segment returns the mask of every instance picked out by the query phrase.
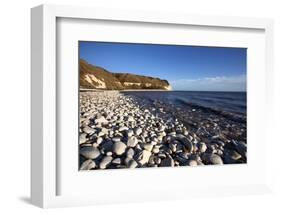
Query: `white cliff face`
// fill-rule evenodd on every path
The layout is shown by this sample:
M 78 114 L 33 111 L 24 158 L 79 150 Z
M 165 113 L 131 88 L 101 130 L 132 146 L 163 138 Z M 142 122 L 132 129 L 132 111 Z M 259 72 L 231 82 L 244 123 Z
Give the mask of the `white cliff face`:
M 141 86 L 141 83 L 127 82 L 122 83 L 126 86 Z
M 163 88 L 167 89 L 165 90 L 171 91 L 172 90 L 172 86 L 170 85 Z
M 96 76 L 92 74 L 88 74 L 86 75 L 85 76 L 85 80 L 94 86 L 93 82 L 94 84 L 94 82 L 99 85 L 97 85 L 94 87 L 101 89 L 106 89 L 106 86 L 104 81 L 99 79 L 95 77 Z
M 143 89 L 154 90 L 152 89 L 159 90 L 173 90 L 169 84 L 166 80 L 162 80 L 158 78 L 153 78 L 153 77 L 137 75 L 129 73 L 113 73 L 102 68 L 89 64 L 85 60 L 80 60 L 80 87 L 83 88 L 93 89 L 112 90 L 136 89 L 145 90 Z

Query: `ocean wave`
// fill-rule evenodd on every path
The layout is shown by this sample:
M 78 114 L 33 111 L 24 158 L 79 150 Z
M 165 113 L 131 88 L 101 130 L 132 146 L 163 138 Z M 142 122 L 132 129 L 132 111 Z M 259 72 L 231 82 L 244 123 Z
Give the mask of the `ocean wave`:
M 238 112 L 233 112 L 224 110 L 218 107 L 214 107 L 203 105 L 202 105 L 188 101 L 183 98 L 176 98 L 175 100 L 176 104 L 180 104 L 185 106 L 189 106 L 191 108 L 196 110 L 200 110 L 205 113 L 212 113 L 225 117 L 234 121 L 241 122 L 245 122 L 246 117 L 244 113 Z

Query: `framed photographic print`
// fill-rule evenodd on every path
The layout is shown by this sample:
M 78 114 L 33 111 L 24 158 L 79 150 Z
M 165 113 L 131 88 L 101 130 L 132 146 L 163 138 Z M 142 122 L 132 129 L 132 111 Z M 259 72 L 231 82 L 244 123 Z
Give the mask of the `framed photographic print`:
M 270 191 L 270 130 L 262 134 L 264 126 L 260 125 L 261 120 L 269 130 L 272 104 L 270 93 L 272 85 L 272 49 L 273 45 L 272 32 L 273 27 L 272 20 L 264 19 L 188 15 L 184 14 L 165 14 L 142 11 L 101 10 L 100 8 L 91 8 L 44 5 L 32 9 L 32 170 L 31 191 L 32 203 L 42 207 L 85 205 L 105 203 L 171 199 L 205 196 L 262 193 Z

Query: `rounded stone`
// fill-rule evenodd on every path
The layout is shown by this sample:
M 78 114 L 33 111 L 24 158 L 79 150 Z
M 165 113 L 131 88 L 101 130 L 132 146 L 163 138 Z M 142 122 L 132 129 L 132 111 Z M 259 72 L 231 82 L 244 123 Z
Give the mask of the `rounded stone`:
M 242 155 L 242 156 L 246 158 L 247 156 L 247 144 L 243 142 L 235 141 L 233 141 L 233 145 L 234 144 L 236 149 L 238 153 Z
M 181 142 L 184 146 L 185 153 L 186 152 L 190 153 L 192 152 L 194 148 L 192 142 L 183 135 L 181 134 L 177 134 L 176 137 L 177 140 Z
M 105 135 L 105 133 L 101 131 L 98 133 L 98 137 L 101 137 Z
M 99 157 L 100 153 L 99 149 L 95 147 L 91 146 L 85 146 L 87 147 L 82 147 L 80 150 L 80 154 L 86 158 L 89 159 L 97 159 L 95 158 Z
M 166 158 L 166 155 L 163 153 L 159 153 L 158 156 L 160 158 Z
M 193 152 L 194 148 L 192 142 L 191 142 L 187 140 L 183 143 L 185 152 L 189 153 Z
M 128 138 L 133 136 L 134 134 L 133 130 L 128 130 L 127 133 Z
M 141 128 L 137 128 L 135 131 L 136 136 L 137 135 L 140 135 L 142 133 L 142 129 Z
M 166 127 L 164 126 L 160 126 L 158 129 L 159 132 L 163 132 L 164 131 Z
M 154 147 L 152 151 L 155 155 L 156 154 L 159 153 L 160 149 L 158 147 Z
M 147 164 L 151 155 L 151 152 L 146 150 L 142 150 L 138 155 L 137 158 L 138 162 L 142 165 L 146 164 L 146 162 Z
M 172 152 L 176 152 L 177 150 L 177 144 L 171 143 L 169 144 L 169 148 L 170 148 Z
M 122 132 L 123 131 L 127 131 L 129 128 L 125 126 L 121 126 L 123 127 L 120 127 L 118 131 Z
M 128 163 L 128 167 L 131 168 L 135 168 L 139 165 L 138 164 L 135 160 L 131 159 Z
M 112 151 L 113 142 L 108 140 L 109 141 L 103 141 L 100 145 L 99 147 L 106 152 L 108 152 Z
M 125 151 L 127 146 L 122 142 L 115 142 L 113 145 L 113 152 L 118 155 L 122 155 Z
M 109 122 L 104 118 L 106 117 L 102 116 L 100 117 L 95 119 L 95 124 L 106 124 Z
M 162 131 L 164 132 L 160 132 L 158 133 L 159 137 L 163 138 L 164 137 L 166 136 L 166 132 Z
M 108 156 L 112 156 L 113 153 L 111 152 L 107 152 L 106 155 Z
M 107 156 L 103 158 L 99 166 L 101 168 L 99 169 L 104 169 L 108 167 L 108 166 L 111 162 L 113 158 L 111 156 Z
M 90 127 L 86 126 L 83 130 L 84 132 L 91 135 L 95 133 L 96 131 L 96 130 Z
M 216 165 L 222 165 L 223 163 L 223 162 L 220 156 L 216 154 L 208 154 L 203 156 L 205 161 L 207 161 L 209 163 Z
M 96 141 L 97 144 L 101 144 L 103 140 L 103 138 L 102 137 L 98 137 Z
M 162 160 L 160 166 L 163 167 L 174 167 L 174 160 L 171 158 L 166 158 Z
M 121 159 L 119 158 L 115 158 L 112 162 L 112 164 L 117 164 L 117 165 L 121 164 Z
M 153 144 L 144 144 L 143 146 L 145 150 L 149 151 L 150 152 L 151 152 L 153 148 Z
M 199 142 L 199 150 L 202 154 L 203 153 L 207 150 L 207 145 L 205 143 L 201 142 L 200 144 Z
M 183 131 L 183 133 L 186 137 L 189 133 L 186 129 Z
M 79 139 L 79 143 L 82 144 L 86 142 L 87 142 L 88 139 L 86 138 L 87 134 L 86 133 L 82 133 L 81 135 L 80 133 Z
M 127 146 L 130 147 L 135 147 L 138 143 L 138 139 L 135 137 L 130 137 L 129 139 L 128 137 Z
M 85 161 L 84 161 L 80 167 L 80 170 L 89 170 L 95 168 L 96 166 L 95 162 L 90 159 L 89 159 Z
M 189 166 L 197 166 L 198 165 L 197 162 L 198 161 L 192 160 L 191 159 L 188 163 Z
M 102 128 L 101 131 L 102 132 L 106 135 L 108 134 L 109 130 L 110 129 L 104 128 Z
M 135 121 L 134 118 L 135 117 L 129 116 L 127 119 L 128 122 L 132 122 Z
M 133 158 L 135 152 L 134 151 L 131 147 L 130 150 L 129 148 L 126 154 L 127 157 L 129 158 Z
M 237 152 L 235 151 L 231 151 L 230 154 L 231 159 L 235 160 L 239 160 L 242 156 Z
M 119 137 L 114 137 L 113 136 L 112 141 L 116 142 L 120 142 L 121 140 L 121 138 Z
M 161 162 L 161 158 L 157 157 L 156 156 L 155 162 L 158 166 Z

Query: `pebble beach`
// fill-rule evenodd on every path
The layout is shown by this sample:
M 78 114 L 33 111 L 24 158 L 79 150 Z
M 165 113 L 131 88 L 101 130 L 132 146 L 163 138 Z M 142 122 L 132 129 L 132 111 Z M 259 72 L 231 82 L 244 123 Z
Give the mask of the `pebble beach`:
M 247 159 L 246 126 L 245 118 L 235 117 L 234 119 L 231 114 L 220 114 L 212 112 L 206 112 L 199 108 L 192 106 L 181 107 L 165 102 L 161 99 L 152 101 L 137 95 L 136 92 L 104 91 L 80 91 L 79 169 L 86 170 L 128 168 L 159 167 L 195 166 L 246 163 Z

